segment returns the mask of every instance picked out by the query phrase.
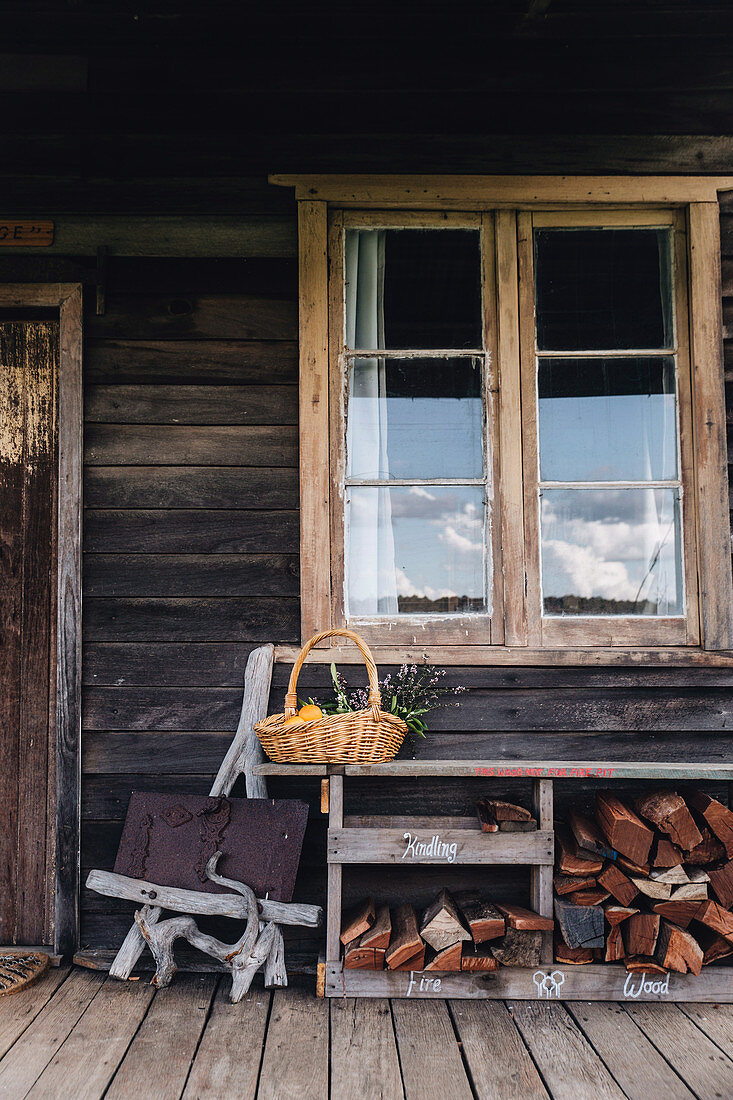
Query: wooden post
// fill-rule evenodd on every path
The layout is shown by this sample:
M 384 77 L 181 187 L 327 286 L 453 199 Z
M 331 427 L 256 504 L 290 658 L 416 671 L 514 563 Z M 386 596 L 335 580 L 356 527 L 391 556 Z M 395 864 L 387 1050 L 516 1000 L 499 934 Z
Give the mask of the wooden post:
M 553 918 L 553 865 L 534 865 L 531 869 L 530 896 L 532 909 L 543 916 Z M 540 830 L 554 831 L 554 815 L 553 806 L 554 785 L 552 780 L 546 779 L 533 780 L 532 799 L 532 807 Z M 553 959 L 553 937 L 551 932 L 544 932 L 542 938 L 541 963 L 551 963 Z
M 339 964 L 342 899 L 342 863 L 329 863 L 327 875 L 327 915 L 326 938 L 326 962 Z M 330 775 L 329 821 L 329 829 L 343 829 L 343 775 Z

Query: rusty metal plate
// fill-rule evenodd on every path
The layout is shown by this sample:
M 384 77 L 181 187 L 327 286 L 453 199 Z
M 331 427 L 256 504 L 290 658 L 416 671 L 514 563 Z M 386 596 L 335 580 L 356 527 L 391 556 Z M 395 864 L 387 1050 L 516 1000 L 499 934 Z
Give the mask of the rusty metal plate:
M 207 861 L 217 850 L 223 853 L 217 868 L 219 874 L 250 885 L 258 896 L 286 902 L 291 900 L 308 816 L 308 804 L 298 800 L 243 799 L 144 792 L 132 792 L 114 869 L 116 873 L 166 886 L 211 892 L 226 892 L 224 888 L 207 879 L 205 873 Z

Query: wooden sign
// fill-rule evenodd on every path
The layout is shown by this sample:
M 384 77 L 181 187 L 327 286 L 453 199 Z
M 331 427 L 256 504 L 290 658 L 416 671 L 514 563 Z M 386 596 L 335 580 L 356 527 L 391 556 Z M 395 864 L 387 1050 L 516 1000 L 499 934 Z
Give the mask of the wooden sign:
M 0 247 L 48 247 L 53 244 L 54 236 L 54 222 L 46 220 L 30 220 L 0 219 Z

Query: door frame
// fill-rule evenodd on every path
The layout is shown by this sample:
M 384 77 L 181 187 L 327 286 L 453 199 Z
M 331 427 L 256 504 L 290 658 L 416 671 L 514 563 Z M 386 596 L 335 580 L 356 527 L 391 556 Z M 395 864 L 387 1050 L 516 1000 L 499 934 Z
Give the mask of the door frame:
M 55 640 L 56 664 L 55 704 L 55 756 L 54 899 L 54 952 L 67 955 L 77 950 L 79 935 L 81 746 L 81 549 L 82 521 L 83 421 L 82 347 L 82 284 L 0 284 L 0 309 L 59 309 L 59 356 L 57 390 L 58 443 L 57 528 L 57 574 Z

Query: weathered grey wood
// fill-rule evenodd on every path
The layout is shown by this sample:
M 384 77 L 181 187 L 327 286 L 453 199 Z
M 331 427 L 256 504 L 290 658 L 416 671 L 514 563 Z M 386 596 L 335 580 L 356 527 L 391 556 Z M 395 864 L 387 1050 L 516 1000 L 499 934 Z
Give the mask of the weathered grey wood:
M 488 1001 L 478 1002 L 450 1001 L 450 1011 L 461 1043 L 463 1056 L 466 1060 L 474 1089 L 480 1100 L 549 1100 L 548 1094 L 534 1065 L 505 1006 L 500 1003 Z
M 558 975 L 554 984 L 550 983 L 552 999 L 575 1001 L 597 1000 L 602 1001 L 708 1002 L 733 1003 L 733 974 L 730 967 L 712 965 L 704 968 L 700 976 L 673 974 L 664 977 L 654 974 L 628 974 L 622 965 L 603 965 L 565 966 L 553 964 L 538 969 L 500 966 L 497 971 L 481 973 L 440 974 L 440 985 L 420 988 L 421 973 L 417 972 L 342 970 L 340 964 L 326 962 L 326 996 L 363 996 L 396 998 L 517 999 L 535 1000 L 546 995 L 538 986 L 546 975 Z
M 733 1061 L 705 1035 L 695 1025 L 674 1003 L 656 1007 L 652 1010 L 648 1005 L 626 1004 L 625 1009 L 637 1025 L 689 1087 L 696 1096 L 708 1098 L 729 1096 L 733 1091 Z
M 476 817 L 452 817 L 433 815 L 386 815 L 345 815 L 344 820 L 344 829 L 391 829 L 395 830 L 418 829 L 432 830 L 441 829 L 464 829 L 477 833 Z
M 260 1066 L 259 1054 L 264 1044 L 271 995 L 258 989 L 251 989 L 237 1006 L 233 1006 L 224 992 L 223 982 L 215 996 L 211 1013 L 195 1057 L 183 1096 L 183 1100 L 199 1100 L 232 1097 L 251 1100 L 255 1098 Z
M 141 983 L 119 983 L 108 980 L 104 984 L 62 1045 L 27 1095 L 34 1098 L 72 1096 L 77 1100 L 97 1100 L 102 1096 L 146 1014 L 155 992 L 150 985 Z
M 733 1006 L 724 1004 L 714 1005 L 689 1003 L 681 1006 L 681 1010 L 729 1057 L 733 1059 Z
M 554 858 L 553 832 L 544 831 L 522 834 L 503 833 L 485 834 L 477 829 L 472 832 L 466 829 L 421 830 L 389 829 L 345 829 L 329 828 L 327 854 L 329 864 L 347 863 L 434 864 L 496 864 L 537 863 L 551 866 Z
M 157 1100 L 179 1100 L 207 1019 L 208 1012 L 218 981 L 217 975 L 182 975 L 173 988 L 157 992 L 148 1013 L 133 1040 L 105 1096 L 113 1100 L 129 1100 L 144 1090 Z
M 612 1003 L 583 1003 L 571 1005 L 568 1010 L 597 1053 L 630 1100 L 648 1100 L 652 1097 L 664 1097 L 670 1100 L 691 1100 L 693 1095 L 652 1044 L 634 1023 L 621 1005 Z
M 329 859 L 327 873 L 326 956 L 327 961 L 336 962 L 340 959 L 340 942 L 342 911 L 342 865 L 339 861 L 332 862 Z M 343 775 L 331 775 L 329 790 L 329 833 L 342 830 L 344 798 Z
M 273 992 L 272 1006 L 261 1070 L 258 1100 L 281 1100 L 285 1097 L 319 1098 L 328 1096 L 329 1007 L 327 1001 L 314 998 L 311 991 L 290 988 L 286 991 Z
M 145 906 L 151 890 L 155 892 L 165 908 L 190 914 L 228 916 L 237 919 L 246 919 L 247 910 L 246 901 L 234 894 L 213 894 L 162 886 L 105 871 L 94 870 L 90 872 L 86 882 L 87 887 L 107 896 L 123 898 Z M 296 903 L 277 902 L 271 899 L 258 899 L 261 919 L 282 924 L 304 925 L 308 927 L 318 927 L 322 918 L 322 909 L 318 906 Z
M 460 760 L 442 759 L 418 761 L 394 761 L 376 765 L 345 765 L 344 772 L 345 776 L 360 777 L 473 777 L 575 779 L 599 778 L 604 779 L 711 779 L 730 780 L 733 776 L 733 764 L 717 761 L 692 763 L 664 762 L 635 762 L 618 760 L 577 762 L 534 760 L 495 760 L 478 758 L 474 760 Z M 275 776 L 327 775 L 326 765 L 277 764 L 267 762 L 256 766 L 257 774 Z
M 553 915 L 553 870 L 551 865 L 533 864 L 530 869 L 530 900 L 531 908 L 542 915 L 549 917 Z M 549 830 L 553 835 L 553 861 L 554 859 L 554 786 L 551 780 L 537 778 L 532 785 L 532 809 L 540 830 Z M 541 959 L 543 963 L 551 963 L 553 956 L 552 932 L 543 932 Z
M 403 1081 L 406 1100 L 441 1100 L 449 1096 L 453 1100 L 472 1100 L 473 1095 L 455 1041 L 447 1003 L 431 1001 L 413 1003 L 398 1001 L 393 1004 L 394 1025 L 400 1057 Z M 440 1051 L 439 1057 L 435 1057 L 436 1051 Z
M 69 968 L 65 966 L 50 970 L 38 981 L 20 990 L 9 998 L 3 1000 L 0 1015 L 0 1058 L 3 1057 L 44 1008 L 61 984 L 69 975 Z
M 581 1096 L 592 1096 L 598 1100 L 624 1100 L 624 1094 L 577 1027 L 564 1006 L 557 1004 L 518 1001 L 508 1004 L 514 1020 L 554 1100 L 576 1100 Z
M 267 788 L 264 778 L 253 773 L 254 766 L 264 761 L 264 753 L 254 731 L 254 724 L 267 716 L 274 652 L 274 645 L 268 644 L 253 651 L 248 658 L 244 681 L 244 694 L 241 713 L 236 733 L 211 789 L 211 795 L 229 794 L 238 776 L 244 773 L 248 798 L 267 798 Z
M 144 948 L 145 943 L 137 923 L 133 923 L 110 967 L 109 973 L 111 977 L 124 980 L 129 978 Z M 162 914 L 162 908 L 144 903 L 139 915 L 151 924 L 157 922 Z M 90 881 L 93 876 L 102 876 L 112 874 L 108 872 L 92 871 L 87 879 L 86 886 L 90 889 L 98 889 Z M 146 894 L 156 887 L 145 882 L 144 886 Z M 108 893 L 105 888 L 99 893 Z M 117 884 L 110 883 L 117 890 Z M 110 896 L 124 896 L 116 893 Z
M 342 998 L 330 1002 L 330 1025 L 331 1097 L 335 1100 L 348 1100 L 358 1097 L 362 1100 L 403 1100 L 404 1094 L 400 1072 L 400 1067 L 389 1003 L 383 999 L 373 1000 Z

